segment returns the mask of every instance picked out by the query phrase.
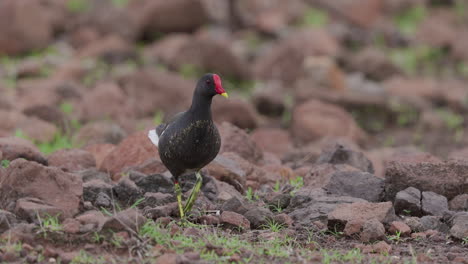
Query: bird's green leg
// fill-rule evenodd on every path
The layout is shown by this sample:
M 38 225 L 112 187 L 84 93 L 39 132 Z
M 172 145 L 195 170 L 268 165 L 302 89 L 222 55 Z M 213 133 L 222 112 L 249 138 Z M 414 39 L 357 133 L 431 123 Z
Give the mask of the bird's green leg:
M 178 206 L 180 214 L 180 217 L 183 219 L 185 216 L 184 210 L 182 204 L 182 191 L 180 186 L 178 182 L 175 182 L 174 187 L 175 185 L 175 189 L 177 200 Z
M 199 171 L 198 171 L 195 173 L 196 177 L 196 182 L 194 187 L 185 205 L 184 209 L 184 213 L 189 213 L 192 208 L 192 207 L 196 200 L 199 192 L 201 188 L 202 184 L 202 176 L 201 176 Z

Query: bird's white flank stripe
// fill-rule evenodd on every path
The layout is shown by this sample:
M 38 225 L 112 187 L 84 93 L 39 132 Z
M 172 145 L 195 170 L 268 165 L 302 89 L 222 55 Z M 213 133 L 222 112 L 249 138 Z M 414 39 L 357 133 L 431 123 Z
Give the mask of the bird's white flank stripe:
M 159 138 L 157 134 L 155 129 L 148 131 L 148 137 L 152 142 L 154 145 L 158 147 Z

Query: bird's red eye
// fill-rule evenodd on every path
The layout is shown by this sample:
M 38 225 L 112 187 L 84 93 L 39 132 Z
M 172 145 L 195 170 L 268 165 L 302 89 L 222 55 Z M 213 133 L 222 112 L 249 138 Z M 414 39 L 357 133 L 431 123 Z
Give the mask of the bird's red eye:
M 212 82 L 210 80 L 206 80 L 206 83 L 209 84 Z

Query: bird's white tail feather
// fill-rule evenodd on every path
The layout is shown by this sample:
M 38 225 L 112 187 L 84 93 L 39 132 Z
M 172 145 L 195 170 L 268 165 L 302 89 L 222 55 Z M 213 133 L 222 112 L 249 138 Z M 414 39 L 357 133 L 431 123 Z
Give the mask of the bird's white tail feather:
M 158 147 L 159 138 L 157 134 L 155 129 L 148 131 L 148 137 L 152 142 L 154 145 Z

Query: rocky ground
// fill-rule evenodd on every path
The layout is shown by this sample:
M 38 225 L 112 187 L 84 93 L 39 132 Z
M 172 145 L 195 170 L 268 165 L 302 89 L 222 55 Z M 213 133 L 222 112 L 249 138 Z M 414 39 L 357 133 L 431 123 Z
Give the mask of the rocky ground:
M 0 262 L 5 263 L 446 263 L 468 263 L 468 137 L 465 132 L 468 109 L 468 5 L 465 1 L 407 0 L 287 0 L 174 0 L 1 0 L 0 11 Z M 203 188 L 188 222 L 179 222 L 171 178 L 158 156 L 157 149 L 146 137 L 147 131 L 189 105 L 196 81 L 205 72 L 219 72 L 230 99 L 214 98 L 213 115 L 223 138 L 220 155 L 203 170 Z M 182 178 L 183 191 L 189 191 L 194 183 L 194 174 Z

